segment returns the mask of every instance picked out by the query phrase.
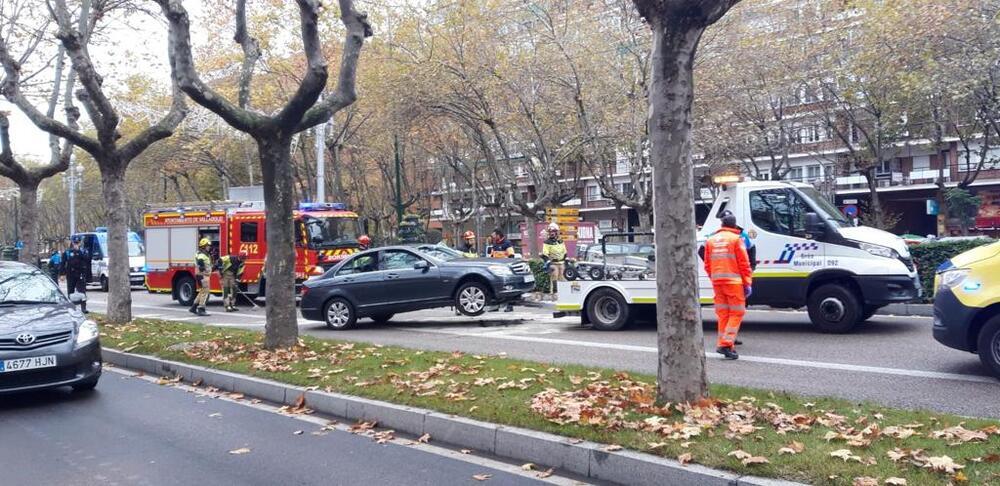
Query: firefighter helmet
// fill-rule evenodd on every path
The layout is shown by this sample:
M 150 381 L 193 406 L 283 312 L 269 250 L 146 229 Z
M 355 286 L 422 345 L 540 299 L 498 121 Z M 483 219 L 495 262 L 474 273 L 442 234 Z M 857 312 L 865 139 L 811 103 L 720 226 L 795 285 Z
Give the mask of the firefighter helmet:
M 473 231 L 469 230 L 463 233 L 463 239 L 475 239 L 476 237 L 475 233 Z
M 547 226 L 548 231 L 552 231 L 557 232 L 559 231 L 559 226 L 556 222 L 552 222 Z
M 204 247 L 211 246 L 211 241 L 207 238 L 202 238 L 199 242 L 199 247 Z

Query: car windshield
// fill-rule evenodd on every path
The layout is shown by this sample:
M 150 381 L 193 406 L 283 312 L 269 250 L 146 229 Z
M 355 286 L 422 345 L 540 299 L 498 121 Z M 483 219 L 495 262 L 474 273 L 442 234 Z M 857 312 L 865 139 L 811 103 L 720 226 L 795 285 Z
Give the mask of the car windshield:
M 439 246 L 419 246 L 417 250 L 436 259 L 444 261 L 449 261 L 464 258 L 463 254 L 456 250 L 447 247 Z
M 811 187 L 798 187 L 796 189 L 813 202 L 814 209 L 816 209 L 822 219 L 838 227 L 848 227 L 853 226 L 833 204 L 817 190 Z
M 29 270 L 15 269 L 0 269 L 0 306 L 6 305 L 52 303 L 59 303 L 64 302 L 64 298 L 51 279 L 36 269 Z
M 321 217 L 305 216 L 303 219 L 309 240 L 310 245 L 322 247 L 351 244 L 355 244 L 357 240 L 358 234 L 357 219 L 346 217 Z

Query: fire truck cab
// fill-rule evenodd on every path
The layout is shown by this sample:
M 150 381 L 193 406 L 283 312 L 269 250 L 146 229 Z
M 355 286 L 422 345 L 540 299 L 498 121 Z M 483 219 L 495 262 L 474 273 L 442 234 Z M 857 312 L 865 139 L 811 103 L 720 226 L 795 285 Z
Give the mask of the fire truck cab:
M 264 267 L 266 251 L 266 213 L 261 202 L 209 202 L 148 208 L 144 216 L 147 251 L 147 286 L 150 293 L 168 293 L 182 305 L 192 306 L 196 293 L 195 260 L 198 241 L 205 237 L 212 242 L 211 252 L 214 261 L 222 256 L 245 253 L 244 272 L 238 285 L 247 298 L 266 297 L 266 278 Z M 349 255 L 359 251 L 358 238 L 360 234 L 359 216 L 341 203 L 302 203 L 295 212 L 296 281 L 298 285 L 311 276 L 320 274 Z M 210 278 L 212 294 L 221 294 L 221 276 L 216 271 Z

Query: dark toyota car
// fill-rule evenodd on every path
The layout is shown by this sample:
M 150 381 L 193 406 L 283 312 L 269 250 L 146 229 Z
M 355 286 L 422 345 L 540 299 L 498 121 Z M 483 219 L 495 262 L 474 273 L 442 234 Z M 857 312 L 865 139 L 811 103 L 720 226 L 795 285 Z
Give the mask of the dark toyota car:
M 101 351 L 96 323 L 87 319 L 62 293 L 51 279 L 35 267 L 15 262 L 0 262 L 0 394 L 66 386 L 70 386 L 79 391 L 92 389 L 97 385 L 102 369 Z
M 354 255 L 332 268 L 323 275 L 305 282 L 301 302 L 302 317 L 310 320 L 325 321 L 329 328 L 337 330 L 349 329 L 355 325 L 358 318 L 366 316 L 379 323 L 387 322 L 397 313 L 433 308 L 453 306 L 462 314 L 473 316 L 482 314 L 488 306 L 502 304 L 516 300 L 534 288 L 534 277 L 527 263 L 517 259 L 465 259 L 460 252 L 444 247 L 395 246 L 375 249 Z

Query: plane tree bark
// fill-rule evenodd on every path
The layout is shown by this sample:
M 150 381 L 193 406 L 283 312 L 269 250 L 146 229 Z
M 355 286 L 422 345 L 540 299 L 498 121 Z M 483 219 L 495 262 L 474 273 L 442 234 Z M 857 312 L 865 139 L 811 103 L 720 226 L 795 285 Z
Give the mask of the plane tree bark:
M 693 65 L 698 44 L 705 29 L 720 19 L 738 0 L 634 0 L 634 4 L 653 32 L 651 83 L 649 93 L 649 126 L 654 195 L 654 219 L 656 252 L 658 344 L 658 398 L 663 401 L 695 401 L 708 394 L 696 262 L 696 232 L 694 206 L 695 201 L 690 136 L 692 122 L 691 109 L 694 94 Z
M 81 87 L 74 93 L 93 124 L 93 132 L 84 132 L 72 122 L 65 123 L 37 109 L 20 89 L 21 62 L 11 56 L 5 41 L 0 38 L 0 58 L 6 77 L 3 89 L 4 96 L 21 110 L 37 127 L 82 149 L 91 155 L 97 164 L 101 173 L 103 197 L 105 201 L 105 220 L 108 226 L 109 288 L 107 319 L 115 324 L 132 321 L 127 238 L 127 210 L 124 197 L 124 177 L 130 162 L 156 142 L 170 136 L 186 115 L 186 108 L 181 92 L 175 89 L 170 111 L 157 122 L 141 131 L 129 140 L 123 140 L 118 128 L 121 124 L 121 117 L 104 90 L 103 79 L 92 62 L 88 48 L 96 22 L 107 15 L 110 8 L 116 8 L 122 5 L 103 2 L 93 4 L 88 0 L 82 1 L 75 27 L 65 0 L 54 0 L 46 3 L 56 26 L 56 38 L 68 57 L 73 72 Z
M 265 114 L 248 108 L 252 95 L 250 85 L 256 60 L 260 55 L 258 44 L 246 30 L 246 0 L 237 1 L 236 30 L 235 40 L 243 47 L 245 59 L 241 66 L 238 104 L 234 104 L 201 80 L 195 68 L 190 38 L 190 20 L 181 0 L 156 0 L 169 23 L 169 40 L 171 68 L 179 86 L 193 100 L 216 114 L 232 127 L 251 136 L 257 145 L 267 212 L 267 253 L 265 266 L 267 297 L 265 337 L 264 346 L 269 349 L 297 345 L 298 335 L 295 301 L 295 256 L 293 218 L 293 173 L 290 154 L 293 136 L 328 120 L 337 112 L 353 103 L 357 97 L 355 86 L 357 62 L 365 39 L 373 34 L 366 15 L 355 11 L 353 0 L 339 0 L 341 19 L 346 29 L 343 51 L 336 89 L 321 101 L 320 97 L 327 85 L 328 75 L 327 63 L 322 53 L 318 21 L 321 3 L 317 0 L 297 0 L 300 15 L 301 37 L 307 64 L 305 72 L 295 93 L 276 114 Z

